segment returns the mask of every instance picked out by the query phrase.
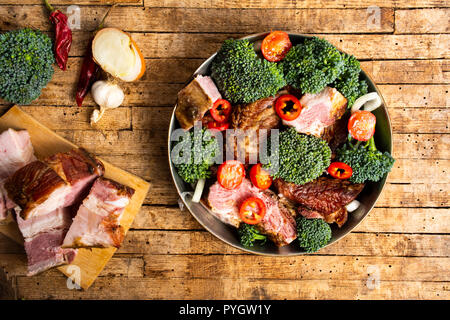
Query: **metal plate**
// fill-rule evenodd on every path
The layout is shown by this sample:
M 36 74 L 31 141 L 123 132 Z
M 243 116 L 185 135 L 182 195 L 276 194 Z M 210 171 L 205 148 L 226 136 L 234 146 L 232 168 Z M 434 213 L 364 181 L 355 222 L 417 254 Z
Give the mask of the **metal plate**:
M 199 223 L 206 229 L 218 238 L 230 245 L 236 248 L 249 252 L 262 255 L 279 256 L 300 255 L 305 253 L 298 245 L 297 241 L 294 240 L 290 245 L 280 248 L 276 246 L 269 241 L 263 246 L 256 246 L 248 248 L 241 245 L 235 228 L 225 224 L 213 216 L 206 207 L 201 204 L 192 202 L 181 196 L 187 192 L 192 192 L 193 188 L 179 177 L 172 163 L 170 154 L 171 146 L 171 136 L 173 131 L 180 127 L 175 117 L 175 107 L 170 122 L 168 144 L 170 169 L 177 190 L 185 206 Z M 337 241 L 353 230 L 367 215 L 373 207 L 380 195 L 385 184 L 386 178 L 376 183 L 368 182 L 358 198 L 362 205 L 355 211 L 349 214 L 348 220 L 341 229 L 334 224 L 332 226 L 332 238 L 329 245 Z M 362 70 L 363 77 L 368 82 L 369 92 L 376 91 L 382 99 L 383 105 L 373 112 L 376 116 L 377 120 L 375 135 L 375 140 L 377 147 L 380 151 L 389 151 L 392 155 L 392 129 L 385 102 L 380 92 L 375 84 L 369 76 Z M 195 72 L 186 84 L 190 82 L 197 74 L 206 75 L 210 75 L 210 66 L 215 54 L 214 54 L 203 63 Z M 291 42 L 295 45 L 302 42 L 306 38 L 310 38 L 310 36 L 298 34 L 289 34 Z M 243 37 L 254 43 L 255 42 L 263 39 L 269 33 L 262 33 Z

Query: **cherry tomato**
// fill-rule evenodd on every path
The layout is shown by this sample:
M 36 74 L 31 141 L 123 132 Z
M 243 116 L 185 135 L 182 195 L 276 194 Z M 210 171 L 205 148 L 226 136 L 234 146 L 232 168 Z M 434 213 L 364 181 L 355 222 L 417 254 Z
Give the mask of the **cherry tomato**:
M 258 163 L 253 166 L 250 171 L 250 178 L 253 184 L 254 185 L 258 188 L 263 190 L 267 189 L 271 186 L 272 182 L 272 178 L 267 171 L 262 168 L 262 164 Z
M 231 114 L 232 108 L 231 103 L 224 99 L 218 99 L 210 110 L 210 113 L 214 120 L 221 123 L 226 122 L 229 118 Z
M 267 35 L 264 39 L 262 43 L 261 48 L 262 53 L 266 60 L 273 62 L 281 61 L 292 47 L 292 44 L 287 33 L 282 31 L 274 31 Z
M 275 109 L 277 113 L 283 120 L 290 121 L 295 120 L 300 115 L 302 108 L 302 107 L 299 101 L 295 96 L 287 94 L 288 95 L 283 95 L 279 97 L 276 101 L 275 105 Z
M 237 188 L 242 182 L 245 176 L 245 170 L 244 165 L 240 162 L 236 160 L 228 160 L 219 166 L 217 174 L 217 179 L 219 183 L 223 188 L 231 190 Z
M 259 223 L 264 218 L 266 211 L 266 207 L 263 201 L 256 197 L 250 197 L 244 201 L 240 207 L 239 215 L 243 222 L 254 225 Z
M 352 168 L 348 165 L 342 162 L 333 162 L 328 168 L 327 170 L 330 175 L 335 178 L 340 179 L 347 179 L 351 177 L 353 172 Z
M 367 141 L 374 135 L 376 122 L 376 117 L 371 112 L 363 110 L 358 110 L 352 114 L 348 122 L 348 128 L 349 132 L 353 138 L 359 141 Z
M 217 129 L 215 130 L 223 131 L 229 128 L 229 123 L 227 122 L 223 123 L 215 121 L 211 121 L 207 123 L 209 129 Z

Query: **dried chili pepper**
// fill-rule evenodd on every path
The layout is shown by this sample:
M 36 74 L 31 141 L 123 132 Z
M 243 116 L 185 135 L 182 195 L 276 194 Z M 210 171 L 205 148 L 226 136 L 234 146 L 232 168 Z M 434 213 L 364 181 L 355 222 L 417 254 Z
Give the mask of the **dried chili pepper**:
M 72 42 L 72 32 L 68 24 L 68 20 L 67 16 L 60 11 L 55 9 L 49 4 L 48 0 L 44 0 L 45 5 L 51 12 L 49 19 L 55 26 L 55 42 L 54 44 L 55 58 L 58 65 L 62 70 L 66 70 L 67 61 Z
M 95 62 L 93 58 L 92 49 L 92 42 L 94 38 L 93 36 L 89 42 L 83 61 L 77 86 L 76 95 L 76 101 L 78 106 L 81 107 L 83 101 L 94 81 L 97 74 L 99 70 L 99 66 Z M 95 32 L 103 28 L 105 20 L 112 8 L 117 5 L 114 4 L 107 12 L 100 23 Z

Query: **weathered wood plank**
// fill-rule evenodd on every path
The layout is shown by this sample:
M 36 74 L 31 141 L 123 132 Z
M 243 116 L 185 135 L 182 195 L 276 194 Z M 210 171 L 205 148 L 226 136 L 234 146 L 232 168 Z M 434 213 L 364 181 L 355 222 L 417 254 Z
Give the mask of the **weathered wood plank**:
M 410 108 L 404 107 L 402 108 L 389 108 L 389 114 L 393 129 L 393 132 L 398 133 L 450 133 L 449 124 L 450 126 L 450 112 L 448 109 L 424 108 Z M 132 111 L 133 117 L 133 129 L 147 129 L 156 125 L 155 121 L 157 121 L 163 117 L 169 118 L 171 116 L 172 108 L 157 108 L 133 107 Z
M 99 278 L 88 291 L 64 290 L 66 279 L 62 277 L 47 277 L 39 276 L 30 278 L 22 277 L 17 278 L 18 295 L 19 299 L 160 299 L 237 299 L 284 299 L 345 299 L 446 299 L 450 298 L 448 282 L 432 281 L 434 282 L 406 281 L 399 280 L 393 281 L 380 281 L 375 287 L 367 284 L 367 280 L 277 280 L 243 279 L 237 283 L 234 279 L 219 278 L 213 279 L 194 279 L 122 278 Z M 173 311 L 174 316 L 178 311 Z
M 397 106 L 402 107 L 409 106 L 448 107 L 449 103 L 448 85 L 450 70 L 449 60 L 411 60 L 399 61 L 388 60 L 384 61 L 362 61 L 362 66 L 371 76 L 376 83 L 380 84 L 389 106 Z M 147 70 L 142 79 L 135 83 L 121 84 L 126 94 L 124 105 L 157 106 L 174 104 L 176 98 L 176 94 L 191 75 L 203 61 L 202 59 L 146 59 Z M 34 105 L 75 105 L 74 93 L 80 70 L 82 58 L 70 58 L 68 64 L 68 71 L 64 72 L 57 69 L 52 80 L 43 91 L 39 99 L 33 102 Z M 88 94 L 83 105 L 90 106 L 96 105 Z M 421 85 L 426 84 L 444 84 L 432 86 Z M 387 86 L 382 84 L 395 84 L 399 86 Z M 9 104 L 0 99 L 0 104 Z
M 393 132 L 400 133 L 449 133 L 450 131 L 449 127 L 450 123 L 450 112 L 448 109 L 412 108 L 390 108 L 388 110 L 392 126 Z
M 431 60 L 425 61 L 421 60 L 395 61 L 387 60 L 389 61 L 364 61 L 360 64 L 363 70 L 367 71 L 376 83 L 383 84 L 393 84 L 397 83 L 414 84 L 423 84 L 427 83 L 446 84 L 450 83 L 450 73 L 448 72 L 450 69 L 450 60 Z
M 317 0 L 304 0 L 300 1 L 282 0 L 275 1 L 267 0 L 247 0 L 243 1 L 233 0 L 219 0 L 148 0 L 77 0 L 76 5 L 103 5 L 115 2 L 130 5 L 142 5 L 143 2 L 146 7 L 156 7 L 199 8 L 221 9 L 234 8 L 251 8 L 255 9 L 284 8 L 298 9 L 305 8 L 334 8 L 338 9 L 347 8 L 366 8 L 370 6 L 375 6 L 389 8 L 412 8 L 445 7 L 449 5 L 443 0 L 399 0 L 395 1 L 389 0 L 372 0 L 369 5 L 363 1 L 355 0 L 333 0 L 329 1 Z M 73 0 L 53 0 L 54 5 L 69 5 L 73 4 Z M 42 4 L 41 0 L 21 0 L 22 5 Z M 16 0 L 0 0 L 0 5 L 18 4 Z
M 447 257 L 450 253 L 450 235 L 430 234 L 403 234 L 389 233 L 385 234 L 365 233 L 355 233 L 353 232 L 337 242 L 325 248 L 321 249 L 319 254 L 323 255 L 380 256 L 408 256 Z M 243 252 L 228 245 L 215 237 L 207 231 L 153 231 L 131 230 L 127 235 L 122 247 L 118 252 L 122 253 L 145 254 L 195 254 L 199 253 L 206 254 L 242 254 Z
M 384 85 L 382 84 L 378 86 L 389 109 L 389 113 L 394 108 L 449 108 L 450 106 L 450 93 L 449 95 L 450 85 L 410 85 L 406 84 L 398 85 Z
M 259 257 L 256 264 L 254 256 L 246 255 L 235 256 L 229 255 L 173 255 L 169 258 L 159 255 L 144 255 L 145 262 L 145 276 L 150 278 L 167 279 L 179 278 L 184 279 L 216 279 L 218 274 L 222 278 L 241 280 L 246 279 L 279 279 L 281 269 L 283 272 L 283 280 L 368 280 L 368 275 L 376 269 L 380 280 L 387 281 L 394 281 L 400 279 L 404 281 L 449 281 L 450 275 L 446 272 L 449 262 L 449 258 L 374 257 L 324 256 L 280 257 L 276 259 L 272 257 Z
M 187 0 L 144 0 L 145 7 L 177 7 L 200 8 L 260 8 L 264 9 L 269 8 L 353 8 L 366 8 L 370 6 L 374 6 L 392 8 L 404 8 L 445 7 L 449 5 L 443 0 L 399 0 L 395 1 L 389 0 L 375 0 L 368 2 L 356 0 L 333 0 L 329 1 L 317 0 L 304 0 L 300 1 L 282 0 L 273 1 L 271 0 L 246 0 L 242 1 L 238 0 Z
M 115 3 L 119 3 L 122 5 L 143 5 L 143 0 L 76 0 L 78 1 L 70 0 L 52 0 L 52 5 L 57 8 L 60 5 L 106 5 Z M 20 5 L 42 5 L 42 0 L 21 0 Z M 17 5 L 17 0 L 0 0 L 0 5 Z
M 413 181 L 416 183 L 436 183 L 437 180 L 440 183 L 450 183 L 450 177 L 447 173 L 450 167 L 450 160 L 415 159 L 397 159 L 393 169 L 389 175 L 389 183 L 409 183 Z M 159 181 L 164 177 L 157 172 L 161 170 L 161 164 L 168 160 L 166 156 L 160 158 L 149 155 L 125 155 L 121 156 L 115 155 L 109 156 L 104 154 L 102 158 L 115 165 L 122 168 L 127 167 L 129 171 L 149 181 Z M 421 169 L 421 175 L 409 169 L 412 167 Z M 168 175 L 163 176 L 170 179 Z
M 395 11 L 395 33 L 401 34 L 402 33 L 448 33 L 450 30 L 450 23 L 449 19 L 450 13 L 450 8 L 435 8 L 431 9 L 398 10 Z
M 410 234 L 388 233 L 368 233 L 352 232 L 340 240 L 319 251 L 316 255 L 368 256 L 403 257 L 448 257 L 450 253 L 450 235 L 436 234 Z M 127 235 L 118 253 L 140 255 L 148 254 L 153 255 L 194 254 L 237 254 L 241 255 L 246 253 L 223 242 L 205 230 L 130 230 Z M 22 246 L 16 247 L 12 244 L 10 239 L 0 234 L 0 254 L 24 254 Z
M 115 155 L 134 154 L 147 155 L 151 154 L 163 156 L 167 155 L 167 126 L 168 119 L 155 119 L 159 124 L 160 127 L 149 126 L 147 130 L 121 131 L 88 131 L 56 130 L 56 132 L 72 142 L 89 150 L 98 155 Z M 393 133 L 394 149 L 393 156 L 397 159 L 448 159 L 448 152 L 450 144 L 450 135 L 444 134 L 399 134 Z
M 128 6 L 110 12 L 106 26 L 117 26 L 127 31 L 158 32 L 200 32 L 249 33 L 264 32 L 268 30 L 282 29 L 286 31 L 293 31 L 307 33 L 389 33 L 394 31 L 394 10 L 389 8 L 380 8 L 380 25 L 367 24 L 367 19 L 373 14 L 364 9 L 287 9 L 283 10 L 271 9 L 262 10 L 250 9 L 235 10 L 231 9 L 195 9 L 173 8 L 143 8 Z M 36 28 L 46 31 L 52 30 L 46 14 L 44 6 L 0 6 L 0 16 L 29 24 Z M 81 7 L 81 27 L 83 31 L 90 31 L 95 29 L 104 12 L 104 7 Z M 6 27 L 0 23 L 0 30 Z M 133 19 L 126 19 L 122 17 L 133 17 Z M 61 10 L 66 10 L 62 6 Z
M 66 129 L 73 130 L 93 130 L 93 128 L 90 124 L 90 117 L 95 107 L 84 107 L 80 108 L 76 107 L 52 106 L 23 106 L 22 109 L 28 113 L 41 123 L 49 128 L 53 130 L 62 130 Z M 132 124 L 131 119 L 131 108 L 125 107 L 120 107 L 106 112 L 101 120 L 94 127 L 100 130 L 120 130 L 131 129 Z M 0 106 L 0 115 L 7 111 L 10 108 L 7 106 Z
M 409 233 L 450 233 L 449 209 L 409 208 L 374 208 L 358 227 L 354 230 L 360 232 Z M 137 229 L 151 229 L 156 230 L 161 229 L 184 230 L 202 230 L 203 228 L 191 215 L 186 209 L 182 211 L 177 207 L 155 206 L 143 206 L 140 212 L 133 223 L 132 228 Z
M 339 35 L 327 34 L 313 34 L 326 39 L 342 50 L 353 55 L 360 59 L 433 59 L 450 57 L 450 49 L 446 45 L 450 40 L 450 35 L 446 34 L 418 35 L 367 34 L 362 35 L 354 34 L 343 34 Z M 224 40 L 231 38 L 241 38 L 243 34 L 226 34 L 202 33 L 198 34 L 184 33 L 130 33 L 146 58 L 206 58 L 219 49 Z M 86 46 L 91 35 L 87 32 L 74 32 L 72 48 L 70 52 L 70 56 L 84 56 Z
M 115 255 L 108 263 L 99 276 L 102 277 L 113 277 L 117 276 L 136 277 L 144 277 L 144 261 L 142 257 L 135 257 L 127 255 Z M 9 276 L 26 276 L 27 272 L 27 260 L 26 256 L 23 252 L 22 254 L 0 254 L 0 268 L 4 268 L 7 272 Z M 61 273 L 56 269 L 47 270 L 43 275 L 46 276 L 59 276 Z
M 394 85 L 386 85 L 380 84 L 379 87 L 389 109 L 396 108 L 446 108 L 450 107 L 449 85 L 410 85 L 406 84 Z M 158 107 L 163 106 L 172 106 L 176 103 L 177 92 L 182 89 L 183 84 L 179 83 L 149 83 L 138 81 L 132 85 L 128 84 L 122 85 L 126 93 L 125 101 L 123 105 L 128 106 L 154 106 Z M 57 84 L 53 81 L 47 87 L 39 99 L 35 101 L 35 104 L 50 105 L 55 105 L 55 102 L 62 106 L 76 106 L 74 96 L 71 90 L 61 90 Z M 96 106 L 89 93 L 84 102 L 83 107 L 88 106 Z M 9 104 L 0 99 L 0 105 L 4 105 L 5 110 Z M 72 82 L 65 86 L 75 86 Z

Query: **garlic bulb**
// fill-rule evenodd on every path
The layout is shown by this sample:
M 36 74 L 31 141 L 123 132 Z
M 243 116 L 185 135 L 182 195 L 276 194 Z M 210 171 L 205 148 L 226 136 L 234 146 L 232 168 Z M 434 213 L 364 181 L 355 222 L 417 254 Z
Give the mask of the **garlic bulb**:
M 91 117 L 91 122 L 95 123 L 99 121 L 107 109 L 113 109 L 119 107 L 122 103 L 124 99 L 124 93 L 121 88 L 117 85 L 113 83 L 106 81 L 101 80 L 95 82 L 92 86 L 91 93 L 95 102 L 100 106 L 100 110 L 95 110 Z

